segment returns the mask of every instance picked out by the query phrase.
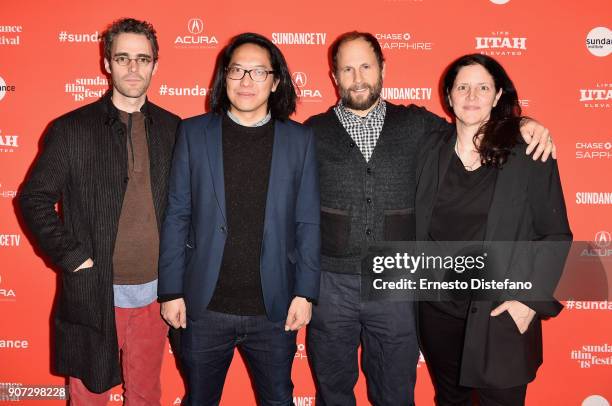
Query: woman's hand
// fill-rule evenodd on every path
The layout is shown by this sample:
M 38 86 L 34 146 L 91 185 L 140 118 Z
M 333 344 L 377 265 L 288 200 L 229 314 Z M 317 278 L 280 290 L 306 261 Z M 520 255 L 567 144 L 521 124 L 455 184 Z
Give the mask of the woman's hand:
M 518 301 L 513 300 L 511 301 L 506 301 L 497 307 L 491 312 L 491 316 L 495 317 L 501 314 L 505 311 L 509 311 L 508 312 L 514 321 L 517 327 L 521 334 L 525 332 L 533 319 L 535 315 L 535 311 L 530 308 L 524 304 Z

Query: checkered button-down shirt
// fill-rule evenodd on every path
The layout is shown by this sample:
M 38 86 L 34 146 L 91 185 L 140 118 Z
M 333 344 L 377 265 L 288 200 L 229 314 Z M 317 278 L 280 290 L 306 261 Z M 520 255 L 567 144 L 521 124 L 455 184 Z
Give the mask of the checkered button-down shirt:
M 333 108 L 340 122 L 359 148 L 368 163 L 375 147 L 384 123 L 386 111 L 386 104 L 384 100 L 380 99 L 376 107 L 369 112 L 364 118 L 356 115 L 349 110 L 340 102 Z

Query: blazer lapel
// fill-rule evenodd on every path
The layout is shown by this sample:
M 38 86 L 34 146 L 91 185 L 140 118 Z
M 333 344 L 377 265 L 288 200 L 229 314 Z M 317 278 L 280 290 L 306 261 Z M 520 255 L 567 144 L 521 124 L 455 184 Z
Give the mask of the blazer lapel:
M 224 184 L 223 156 L 222 143 L 222 130 L 221 126 L 222 120 L 219 115 L 215 114 L 211 118 L 206 130 L 205 138 L 207 155 L 211 173 L 214 191 L 218 205 L 226 222 L 226 208 Z
M 266 203 L 264 223 L 264 236 L 266 235 L 266 231 L 270 222 L 274 217 L 273 213 L 276 211 L 275 206 L 279 199 L 276 197 L 280 194 L 279 185 L 283 184 L 280 180 L 283 173 L 288 173 L 287 151 L 288 145 L 288 138 L 286 134 L 287 128 L 283 121 L 275 120 L 274 127 L 274 137 L 271 163 Z

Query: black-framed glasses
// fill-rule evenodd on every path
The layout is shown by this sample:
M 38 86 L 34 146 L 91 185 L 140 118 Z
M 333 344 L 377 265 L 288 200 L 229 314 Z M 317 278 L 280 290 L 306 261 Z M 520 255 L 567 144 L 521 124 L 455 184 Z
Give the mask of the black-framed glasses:
M 152 58 L 151 58 L 147 56 L 140 56 L 133 58 L 129 58 L 128 56 L 124 55 L 119 55 L 112 58 L 119 66 L 128 66 L 131 62 L 132 61 L 136 61 L 137 65 L 142 67 L 146 67 L 147 66 L 152 62 Z
M 235 66 L 231 66 L 226 69 L 227 78 L 233 80 L 242 80 L 247 73 L 251 79 L 256 82 L 265 82 L 269 74 L 276 73 L 272 70 L 267 70 L 263 68 L 246 69 Z

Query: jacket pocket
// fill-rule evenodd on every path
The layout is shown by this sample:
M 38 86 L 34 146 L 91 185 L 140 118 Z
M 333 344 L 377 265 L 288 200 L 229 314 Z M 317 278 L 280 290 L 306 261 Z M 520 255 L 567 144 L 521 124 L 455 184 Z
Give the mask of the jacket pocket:
M 96 264 L 92 267 L 83 269 L 75 272 L 64 272 L 62 275 L 62 288 L 60 304 L 60 318 L 68 322 L 92 328 L 101 332 L 102 308 L 100 298 L 99 273 Z
M 416 223 L 415 219 L 414 208 L 407 208 L 403 209 L 384 210 L 384 241 L 410 241 L 415 239 L 416 235 Z
M 345 255 L 349 247 L 350 228 L 351 228 L 349 211 L 325 207 L 321 207 L 321 251 L 323 255 L 330 256 L 340 256 Z

